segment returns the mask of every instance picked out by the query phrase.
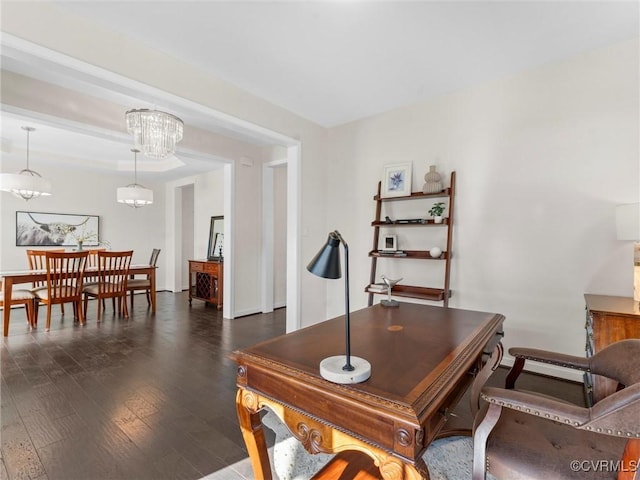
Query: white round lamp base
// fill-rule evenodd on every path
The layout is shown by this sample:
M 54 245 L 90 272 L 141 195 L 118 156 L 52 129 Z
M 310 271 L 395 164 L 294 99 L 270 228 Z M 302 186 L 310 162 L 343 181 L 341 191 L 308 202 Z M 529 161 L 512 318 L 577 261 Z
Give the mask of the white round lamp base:
M 369 378 L 371 374 L 371 366 L 369 362 L 359 357 L 351 356 L 350 359 L 354 370 L 350 371 L 343 370 L 343 367 L 346 363 L 346 355 L 327 357 L 320 364 L 320 373 L 323 378 L 334 383 L 346 384 L 350 384 L 363 382 Z

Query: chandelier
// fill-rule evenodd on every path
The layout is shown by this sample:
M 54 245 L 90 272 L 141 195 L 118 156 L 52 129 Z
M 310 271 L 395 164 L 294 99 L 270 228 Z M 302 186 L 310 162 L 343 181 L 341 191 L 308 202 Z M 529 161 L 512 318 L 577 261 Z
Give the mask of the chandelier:
M 12 193 L 14 195 L 27 201 L 40 196 L 47 196 L 51 195 L 51 182 L 41 177 L 39 173 L 29 168 L 29 133 L 35 130 L 33 127 L 23 126 L 21 128 L 27 132 L 26 168 L 15 174 L 10 174 L 6 173 L 0 174 L 0 190 Z
M 156 110 L 142 109 L 134 109 L 126 112 L 125 116 L 128 133 L 133 134 L 136 147 L 140 149 L 145 156 L 156 159 L 163 159 L 175 153 L 176 144 L 182 140 L 183 136 L 183 121 L 179 118 L 171 114 Z
M 134 183 L 126 186 L 117 188 L 117 202 L 122 203 L 134 208 L 142 207 L 153 203 L 153 191 L 137 183 L 137 153 L 139 153 L 139 149 L 133 149 L 131 150 L 134 154 Z

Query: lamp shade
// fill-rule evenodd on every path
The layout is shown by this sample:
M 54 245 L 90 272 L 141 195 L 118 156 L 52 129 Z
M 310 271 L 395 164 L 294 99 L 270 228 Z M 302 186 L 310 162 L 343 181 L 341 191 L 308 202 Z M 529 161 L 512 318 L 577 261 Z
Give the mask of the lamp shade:
M 616 227 L 618 240 L 625 240 L 640 241 L 640 203 L 630 203 L 616 206 Z
M 138 185 L 128 185 L 130 186 L 117 188 L 117 202 L 136 208 L 148 205 L 153 203 L 153 191 Z
M 34 198 L 51 195 L 52 186 L 51 182 L 41 177 L 39 173 L 29 168 L 29 143 L 30 133 L 35 130 L 33 127 L 23 126 L 22 129 L 26 131 L 27 135 L 26 160 L 26 168 L 15 174 L 0 174 L 0 190 L 12 193 L 15 196 L 23 199 L 27 201 Z
M 8 173 L 0 174 L 0 190 L 12 193 L 17 196 L 27 200 L 41 196 L 46 196 L 51 195 L 51 182 L 39 176 L 36 172 L 23 170 L 22 172 L 13 174 Z
M 341 278 L 341 266 L 339 252 L 340 239 L 338 237 L 334 232 L 331 232 L 326 243 L 307 266 L 307 270 L 313 274 L 320 277 L 330 279 L 336 279 Z

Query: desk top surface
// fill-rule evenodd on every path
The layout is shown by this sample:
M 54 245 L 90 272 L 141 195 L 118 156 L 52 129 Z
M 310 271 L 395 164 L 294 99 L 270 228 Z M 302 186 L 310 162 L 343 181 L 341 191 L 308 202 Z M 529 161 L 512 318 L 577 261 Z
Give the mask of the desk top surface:
M 351 354 L 368 360 L 372 368 L 372 375 L 367 381 L 347 387 L 354 391 L 414 406 L 419 397 L 432 387 L 448 381 L 452 375 L 461 375 L 495 333 L 501 330 L 504 316 L 497 314 L 407 303 L 400 303 L 400 308 L 385 308 L 379 304 L 351 313 Z M 268 361 L 273 368 L 319 378 L 329 389 L 333 385 L 319 376 L 319 363 L 325 357 L 345 354 L 345 328 L 344 315 L 234 352 L 233 357 L 238 363 L 250 363 L 254 361 Z

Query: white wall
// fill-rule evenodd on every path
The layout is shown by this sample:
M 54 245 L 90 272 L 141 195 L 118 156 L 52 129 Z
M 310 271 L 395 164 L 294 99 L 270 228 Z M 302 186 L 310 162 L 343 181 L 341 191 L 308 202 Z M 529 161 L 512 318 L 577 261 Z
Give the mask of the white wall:
M 181 195 L 182 199 L 181 206 L 181 217 L 182 231 L 180 236 L 182 248 L 181 249 L 181 290 L 189 290 L 189 260 L 197 258 L 194 254 L 194 249 L 195 237 L 194 233 L 195 225 L 194 184 L 181 187 Z
M 287 170 L 286 166 L 273 168 L 274 182 L 274 267 L 273 271 L 274 295 L 273 301 L 275 309 L 286 305 L 286 288 L 287 284 L 286 273 L 286 263 L 287 244 L 285 232 L 286 232 L 287 204 Z
M 132 180 L 121 175 L 95 174 L 81 171 L 71 172 L 65 169 L 57 169 L 37 166 L 32 161 L 32 167 L 53 183 L 53 194 L 49 197 L 42 197 L 26 202 L 7 193 L 0 194 L 0 214 L 2 219 L 0 223 L 0 270 L 27 269 L 26 247 L 15 247 L 15 211 L 23 211 L 99 215 L 100 239 L 109 243 L 112 250 L 134 250 L 132 263 L 148 263 L 152 248 L 164 248 L 164 234 L 165 230 L 164 215 L 165 204 L 164 189 L 162 185 L 144 180 L 145 186 L 154 190 L 154 204 L 143 208 L 136 209 L 116 203 L 116 188 L 128 184 Z M 0 171 L 5 172 L 16 172 L 24 167 L 24 162 L 16 160 L 4 154 Z M 158 261 L 158 289 L 166 288 L 163 273 L 165 264 L 162 254 Z
M 262 266 L 261 262 L 262 232 L 262 163 L 250 160 L 246 160 L 236 165 L 234 202 L 235 248 L 236 253 L 234 266 L 235 312 L 236 316 L 248 315 L 261 311 L 261 292 L 260 287 Z
M 194 237 L 193 254 L 195 259 L 207 259 L 209 235 L 211 216 L 224 216 L 224 194 L 225 190 L 224 179 L 224 173 L 222 169 L 218 169 L 207 174 L 196 176 L 196 182 L 194 186 Z
M 639 134 L 639 60 L 638 41 L 627 42 L 538 69 L 332 129 L 330 135 L 328 209 L 331 228 L 338 228 L 350 244 L 352 309 L 367 305 L 363 288 L 368 282 L 374 203 L 372 199 L 384 165 L 405 162 L 413 163 L 413 191 L 421 190 L 429 164 L 435 164 L 446 179 L 452 170 L 457 171 L 456 219 L 454 233 L 451 306 L 505 314 L 505 346 L 523 345 L 584 355 L 584 293 L 632 295 L 631 242 L 620 242 L 615 239 L 614 206 L 640 199 Z M 425 279 L 432 263 L 384 259 L 378 263 L 393 275 Z M 331 282 L 328 311 L 338 315 L 343 308 L 340 282 Z M 432 201 L 410 207 L 425 216 Z

